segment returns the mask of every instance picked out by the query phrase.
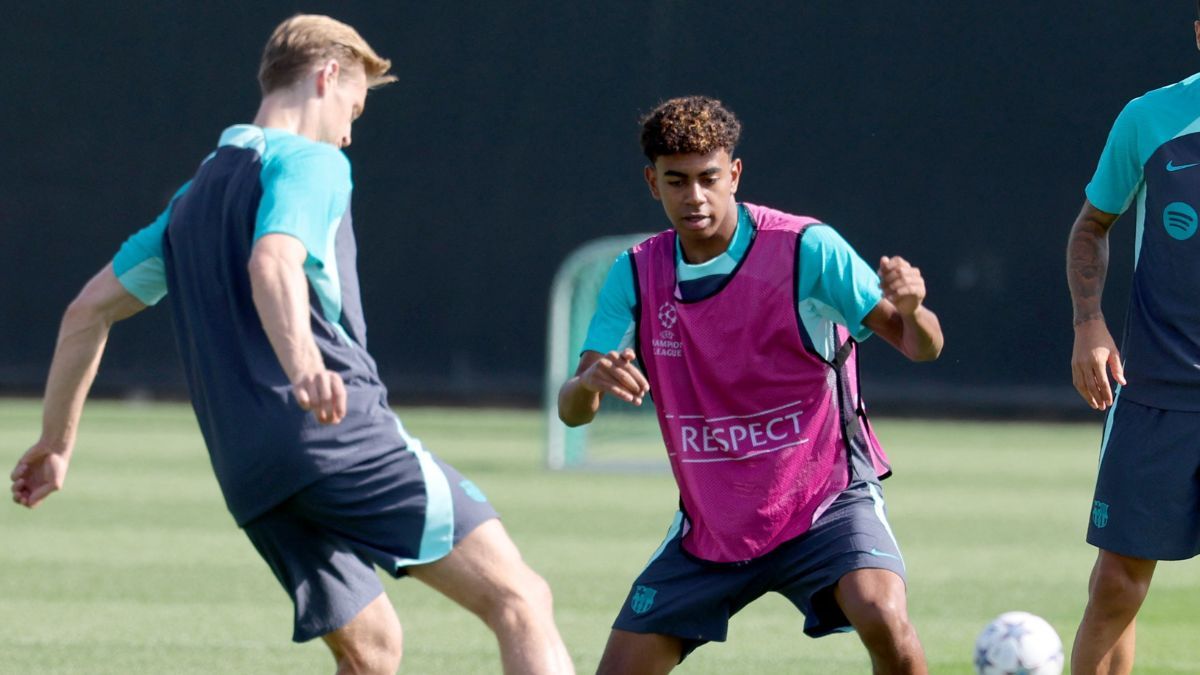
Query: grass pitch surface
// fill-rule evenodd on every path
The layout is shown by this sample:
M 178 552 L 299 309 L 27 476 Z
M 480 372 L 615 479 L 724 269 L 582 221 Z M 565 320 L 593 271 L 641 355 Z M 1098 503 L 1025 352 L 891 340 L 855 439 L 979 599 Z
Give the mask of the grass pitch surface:
M 320 643 L 290 644 L 291 607 L 285 595 L 224 509 L 195 423 L 186 405 L 98 403 L 87 408 L 66 489 L 32 512 L 10 505 L 0 509 L 0 673 L 328 673 L 333 664 Z M 1046 617 L 1070 646 L 1095 550 L 1083 543 L 1101 424 L 1063 426 L 1009 423 L 955 423 L 881 419 L 874 424 L 897 469 L 885 486 L 891 520 L 909 565 L 910 609 L 935 673 L 970 673 L 973 640 L 988 620 L 1005 610 L 1022 609 Z M 409 430 L 480 485 L 497 507 L 526 558 L 555 588 L 558 623 L 581 674 L 594 670 L 617 609 L 632 581 L 665 533 L 677 503 L 673 483 L 665 469 L 636 472 L 548 472 L 542 469 L 542 417 L 530 411 L 412 409 L 399 411 Z M 867 673 L 871 668 L 854 634 L 811 640 L 801 634 L 802 619 L 785 599 L 768 595 L 734 618 L 727 643 L 701 647 L 677 673 Z M 410 578 L 385 584 L 405 626 L 405 673 L 450 675 L 499 672 L 495 642 L 480 621 Z M 1163 563 L 1139 620 L 1138 673 L 1195 673 L 1200 655 L 1200 570 L 1195 563 Z M 0 461 L 7 471 L 40 430 L 38 406 L 33 402 L 0 401 Z M 658 438 L 652 433 L 625 442 L 623 452 L 662 465 Z

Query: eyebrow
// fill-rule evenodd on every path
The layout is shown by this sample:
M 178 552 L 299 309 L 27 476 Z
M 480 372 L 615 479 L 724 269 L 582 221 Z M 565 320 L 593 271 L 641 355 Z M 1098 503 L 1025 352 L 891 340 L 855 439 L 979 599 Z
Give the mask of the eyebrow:
M 699 173 L 698 176 L 702 177 L 720 173 L 720 167 L 712 167 Z M 664 172 L 664 176 L 687 178 L 688 174 L 679 171 L 669 170 Z

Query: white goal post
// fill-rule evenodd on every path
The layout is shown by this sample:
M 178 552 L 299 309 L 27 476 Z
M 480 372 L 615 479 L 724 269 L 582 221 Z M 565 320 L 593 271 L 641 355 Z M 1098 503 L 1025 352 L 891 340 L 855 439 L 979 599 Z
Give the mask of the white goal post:
M 613 262 L 620 253 L 652 234 L 627 234 L 604 237 L 587 242 L 570 253 L 559 267 L 551 287 L 549 303 L 544 392 L 544 408 L 547 432 L 546 458 L 547 466 L 552 469 L 579 467 L 587 463 L 587 443 L 591 425 L 570 429 L 559 420 L 557 412 L 557 394 L 561 385 L 574 372 L 590 320 L 596 308 L 598 294 Z M 614 399 L 613 404 L 606 401 L 606 407 L 620 408 Z M 644 418 L 646 413 L 639 410 L 636 416 Z M 652 412 L 652 406 L 645 404 L 644 409 Z

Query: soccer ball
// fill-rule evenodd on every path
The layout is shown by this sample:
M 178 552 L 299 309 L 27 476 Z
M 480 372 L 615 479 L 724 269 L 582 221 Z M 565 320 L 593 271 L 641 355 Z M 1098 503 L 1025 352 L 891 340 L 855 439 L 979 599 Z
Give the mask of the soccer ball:
M 1058 675 L 1062 672 L 1064 656 L 1060 639 L 1051 625 L 1043 619 L 1027 612 L 1015 611 L 1002 614 L 986 626 L 976 641 L 974 663 L 978 675 Z

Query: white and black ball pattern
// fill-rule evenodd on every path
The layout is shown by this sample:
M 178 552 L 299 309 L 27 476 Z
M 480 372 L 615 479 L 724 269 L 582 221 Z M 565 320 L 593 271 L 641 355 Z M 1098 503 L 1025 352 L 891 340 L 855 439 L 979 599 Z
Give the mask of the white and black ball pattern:
M 980 675 L 1061 675 L 1064 658 L 1061 640 L 1051 625 L 1043 619 L 1027 612 L 1014 611 L 1002 614 L 986 626 L 976 641 L 974 660 L 976 672 Z

